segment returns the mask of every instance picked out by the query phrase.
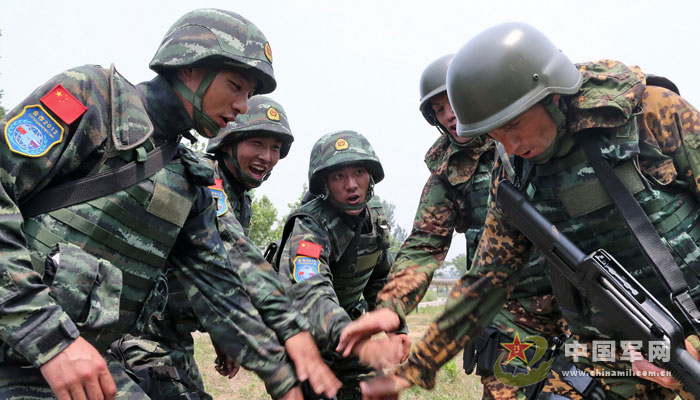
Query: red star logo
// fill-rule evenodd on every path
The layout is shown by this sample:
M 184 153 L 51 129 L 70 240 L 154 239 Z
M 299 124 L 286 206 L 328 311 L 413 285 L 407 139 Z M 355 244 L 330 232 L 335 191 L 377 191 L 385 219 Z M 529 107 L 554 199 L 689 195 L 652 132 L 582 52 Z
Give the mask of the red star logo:
M 528 363 L 526 356 L 524 352 L 534 344 L 532 343 L 521 342 L 517 331 L 513 342 L 508 344 L 504 343 L 501 343 L 502 346 L 506 348 L 509 352 L 508 358 L 505 363 L 511 362 L 510 361 L 515 358 L 520 358 L 523 362 Z

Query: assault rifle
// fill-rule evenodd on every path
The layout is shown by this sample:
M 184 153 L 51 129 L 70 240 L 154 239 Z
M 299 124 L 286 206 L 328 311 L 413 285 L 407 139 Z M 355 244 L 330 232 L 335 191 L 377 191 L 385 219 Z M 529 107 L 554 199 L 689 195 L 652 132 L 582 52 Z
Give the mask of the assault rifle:
M 649 347 L 649 342 L 663 342 L 670 350 L 670 360 L 666 362 L 654 360 L 659 366 L 668 370 L 683 385 L 684 389 L 700 400 L 700 363 L 685 348 L 683 328 L 667 309 L 662 305 L 605 250 L 600 249 L 586 255 L 530 204 L 513 184 L 504 180 L 499 185 L 497 193 L 497 204 L 509 221 L 536 245 L 553 268 L 551 272 L 563 276 L 596 309 L 602 311 L 602 318 L 593 319 L 593 324 L 602 332 L 614 338 L 642 341 L 644 354 Z M 552 279 L 554 291 L 554 287 L 556 279 Z

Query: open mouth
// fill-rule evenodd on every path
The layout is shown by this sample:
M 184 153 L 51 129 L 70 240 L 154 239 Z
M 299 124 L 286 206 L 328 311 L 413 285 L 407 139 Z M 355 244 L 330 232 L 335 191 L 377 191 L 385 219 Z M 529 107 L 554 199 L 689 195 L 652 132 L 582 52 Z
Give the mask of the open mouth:
M 358 204 L 361 200 L 360 196 L 358 195 L 352 195 L 347 198 L 347 203 L 350 204 Z
M 520 157 L 525 158 L 530 158 L 534 156 L 534 155 L 531 149 L 527 151 L 520 154 Z
M 234 122 L 235 121 L 235 117 L 231 118 L 225 117 L 221 117 L 220 121 L 219 123 L 222 128 L 227 126 L 226 125 L 230 122 Z
M 267 172 L 267 168 L 263 166 L 258 165 L 254 165 L 250 164 L 248 168 L 250 174 L 259 179 L 261 179 Z

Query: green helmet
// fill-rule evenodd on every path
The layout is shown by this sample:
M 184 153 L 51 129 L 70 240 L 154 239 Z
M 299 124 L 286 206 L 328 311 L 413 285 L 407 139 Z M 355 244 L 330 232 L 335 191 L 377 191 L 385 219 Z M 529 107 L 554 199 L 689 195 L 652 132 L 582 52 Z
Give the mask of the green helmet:
M 561 94 L 568 95 L 577 93 L 582 83 L 582 75 L 570 60 L 554 46 L 552 42 L 539 31 L 531 26 L 523 23 L 512 22 L 498 25 L 488 29 L 472 38 L 457 52 L 448 69 L 447 78 L 447 86 L 448 96 L 458 121 L 457 128 L 458 134 L 463 137 L 472 137 L 481 135 L 503 126 L 530 108 L 550 94 Z
M 324 183 L 325 175 L 329 170 L 352 164 L 361 164 L 368 169 L 375 183 L 380 182 L 384 177 L 384 172 L 381 164 L 371 145 L 364 136 L 354 131 L 339 131 L 324 135 L 312 147 L 308 172 L 309 182 L 309 191 L 313 194 L 319 195 L 324 194 Z
M 261 31 L 250 21 L 238 14 L 230 11 L 215 9 L 199 9 L 187 13 L 172 25 L 166 34 L 149 66 L 157 73 L 161 73 L 168 69 L 187 67 L 211 67 L 216 70 L 224 68 L 244 69 L 256 77 L 259 83 L 256 94 L 271 93 L 276 87 L 272 64 L 272 56 L 269 43 Z
M 226 127 L 221 129 L 215 138 L 210 139 L 206 150 L 210 153 L 214 153 L 219 149 L 224 146 L 236 143 L 251 137 L 262 136 L 273 136 L 282 142 L 280 153 L 280 158 L 286 157 L 289 151 L 294 138 L 291 131 L 286 113 L 280 104 L 268 97 L 264 96 L 253 96 L 248 103 L 248 111 L 246 114 L 238 115 L 234 122 L 229 122 Z
M 450 54 L 441 57 L 434 61 L 426 67 L 421 76 L 419 87 L 421 97 L 420 102 L 419 109 L 428 123 L 434 126 L 438 126 L 438 122 L 432 108 L 430 100 L 434 97 L 446 91 L 446 75 L 450 62 L 455 54 Z

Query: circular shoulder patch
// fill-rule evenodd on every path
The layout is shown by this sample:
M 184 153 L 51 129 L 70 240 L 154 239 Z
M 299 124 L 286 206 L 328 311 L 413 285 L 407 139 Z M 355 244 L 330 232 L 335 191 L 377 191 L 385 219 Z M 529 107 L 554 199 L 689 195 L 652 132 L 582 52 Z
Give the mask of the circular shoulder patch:
M 30 157 L 39 157 L 45 155 L 51 147 L 62 141 L 64 129 L 58 122 L 51 117 L 41 105 L 31 105 L 25 107 L 20 114 L 8 121 L 5 127 L 4 133 L 5 139 L 11 151 L 15 153 Z
M 335 143 L 335 149 L 339 151 L 347 149 L 349 146 L 348 142 L 344 139 L 343 138 L 339 138 Z
M 265 55 L 268 60 L 272 63 L 272 55 L 271 48 L 269 43 L 268 41 L 265 45 L 264 50 Z
M 314 276 L 319 274 L 320 270 L 320 259 L 304 256 L 296 256 L 293 261 L 294 268 L 293 273 L 294 280 L 297 282 L 302 282 Z
M 280 115 L 278 111 L 273 107 L 269 107 L 266 114 L 267 114 L 267 118 L 273 121 L 279 121 L 280 119 Z

